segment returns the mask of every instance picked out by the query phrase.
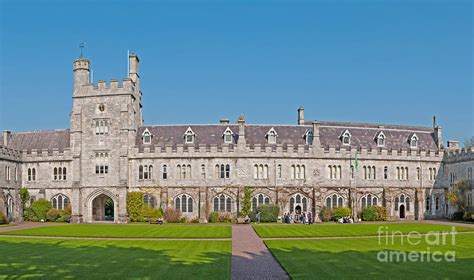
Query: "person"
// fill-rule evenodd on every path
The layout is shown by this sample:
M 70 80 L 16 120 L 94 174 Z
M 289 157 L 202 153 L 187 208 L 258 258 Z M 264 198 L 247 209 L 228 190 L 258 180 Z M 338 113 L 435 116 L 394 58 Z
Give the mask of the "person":
M 313 223 L 312 218 L 312 213 L 310 210 L 307 214 L 308 218 L 308 224 L 311 225 Z
M 244 223 L 249 223 L 250 219 L 248 215 L 247 214 L 244 218 Z
M 338 223 L 341 224 L 345 223 L 344 222 L 344 219 L 342 217 L 338 219 Z
M 261 219 L 261 213 L 259 210 L 257 216 L 258 214 L 258 223 L 260 223 Z
M 256 224 L 259 222 L 259 212 L 257 211 L 255 216 Z

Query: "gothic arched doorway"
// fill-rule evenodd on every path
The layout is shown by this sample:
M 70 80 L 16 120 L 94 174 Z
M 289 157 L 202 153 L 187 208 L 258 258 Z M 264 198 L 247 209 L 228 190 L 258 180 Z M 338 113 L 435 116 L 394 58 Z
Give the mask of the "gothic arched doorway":
M 102 194 L 93 199 L 92 204 L 92 220 L 95 221 L 112 221 L 112 223 L 115 219 L 114 202 L 108 195 Z
M 399 209 L 399 217 L 402 219 L 406 218 L 405 217 L 405 205 L 401 205 Z

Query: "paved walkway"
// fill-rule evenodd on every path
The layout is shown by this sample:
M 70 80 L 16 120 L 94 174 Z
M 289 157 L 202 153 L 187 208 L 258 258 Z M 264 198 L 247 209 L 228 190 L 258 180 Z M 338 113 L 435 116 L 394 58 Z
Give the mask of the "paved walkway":
M 288 279 L 290 278 L 273 256 L 260 238 L 256 234 L 251 225 L 232 225 L 232 250 L 231 273 L 231 279 Z
M 8 226 L 1 226 L 0 228 L 0 232 L 6 232 L 19 230 L 23 230 L 35 228 L 49 226 L 53 226 L 64 225 L 66 224 L 58 223 L 48 223 L 30 222 L 22 222 L 24 223 Z

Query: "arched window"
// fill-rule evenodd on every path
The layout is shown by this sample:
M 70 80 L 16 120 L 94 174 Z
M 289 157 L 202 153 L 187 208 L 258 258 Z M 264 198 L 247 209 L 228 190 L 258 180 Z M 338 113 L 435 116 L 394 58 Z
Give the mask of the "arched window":
M 297 212 L 295 211 L 300 211 L 304 212 L 308 211 L 309 207 L 309 199 L 305 196 L 302 194 L 297 193 L 290 197 L 290 203 L 289 207 L 290 213 Z
M 221 194 L 213 198 L 214 206 L 214 212 L 231 212 L 232 210 L 232 199 L 228 196 L 224 194 Z
M 254 166 L 254 179 L 258 179 L 258 166 L 256 163 Z
M 70 201 L 68 197 L 62 194 L 57 194 L 59 195 L 54 196 L 51 201 L 52 203 L 52 207 L 59 210 L 63 210 L 67 209 L 70 205 Z
M 149 176 L 148 166 L 146 165 L 144 166 L 143 175 L 143 179 L 147 180 Z
M 401 194 L 395 198 L 395 211 L 399 211 L 399 206 L 404 205 L 405 207 L 405 211 L 410 211 L 410 200 L 409 196 L 404 194 Z
M 439 197 L 436 197 L 435 200 L 435 210 L 439 210 Z
M 335 194 L 328 196 L 326 199 L 326 207 L 331 208 L 343 207 L 344 205 L 344 198 L 341 196 L 337 194 Z
M 378 203 L 378 199 L 375 195 L 369 194 L 362 196 L 361 201 L 361 206 L 362 208 L 367 207 L 376 206 Z
M 148 129 L 145 129 L 145 130 L 142 135 L 143 143 L 144 144 L 151 144 L 152 135 L 151 134 Z
M 7 218 L 10 218 L 10 220 L 13 216 L 13 200 L 12 196 L 8 194 L 7 197 L 6 214 Z
M 342 144 L 345 145 L 350 145 L 351 141 L 351 135 L 349 131 L 347 130 L 346 130 L 341 134 Z
M 194 201 L 192 197 L 190 195 L 186 194 L 181 194 L 175 197 L 175 209 L 180 211 L 183 213 L 192 213 L 193 211 L 193 205 Z
M 431 202 L 430 197 L 427 197 L 426 200 L 426 211 L 430 211 L 431 207 Z
M 66 180 L 66 171 L 67 173 L 66 167 L 63 167 L 63 180 Z
M 162 168 L 162 178 L 166 180 L 168 176 L 166 175 L 168 174 L 167 165 L 163 165 Z
M 142 180 L 143 178 L 143 165 L 139 165 L 139 180 Z
M 54 180 L 58 180 L 58 171 L 56 167 L 54 167 L 53 172 L 53 174 Z
M 224 143 L 231 144 L 233 141 L 233 134 L 232 130 L 228 127 L 223 134 L 224 142 Z
M 258 206 L 265 204 L 269 204 L 270 202 L 270 201 L 269 197 L 263 194 L 258 194 L 254 196 L 252 200 L 252 210 L 256 210 Z
M 144 194 L 144 205 L 145 205 L 151 208 L 155 208 L 156 206 L 156 200 L 154 196 L 148 194 Z
M 282 167 L 280 163 L 277 167 L 277 178 L 280 179 L 282 178 Z
M 380 132 L 377 137 L 377 146 L 381 147 L 385 146 L 385 134 L 384 136 L 383 132 Z
M 276 144 L 277 138 L 277 134 L 273 127 L 267 132 L 267 143 L 270 144 Z
M 186 144 L 193 144 L 194 142 L 195 137 L 195 133 L 193 131 L 189 126 L 184 135 L 185 143 Z
M 419 139 L 417 135 L 415 134 L 413 134 L 410 139 L 409 141 L 410 143 L 410 148 L 417 148 L 418 146 L 418 141 Z

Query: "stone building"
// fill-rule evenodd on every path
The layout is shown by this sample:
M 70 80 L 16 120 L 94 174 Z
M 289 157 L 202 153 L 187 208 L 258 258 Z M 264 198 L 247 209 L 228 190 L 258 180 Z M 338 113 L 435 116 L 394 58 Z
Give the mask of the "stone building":
M 74 61 L 74 82 L 73 101 L 69 129 L 12 133 L 7 131 L 2 134 L 0 161 L 0 210 L 14 220 L 21 221 L 21 207 L 18 190 L 22 186 L 28 188 L 32 200 L 43 198 L 51 201 L 55 208 L 62 209 L 71 206 L 73 223 L 101 221 L 127 222 L 126 197 L 129 191 L 145 191 L 145 203 L 154 207 L 176 207 L 189 219 L 205 219 L 212 211 L 237 213 L 241 207 L 245 186 L 254 188 L 253 207 L 263 204 L 279 204 L 282 214 L 312 211 L 317 214 L 324 207 L 350 206 L 356 215 L 363 207 L 376 204 L 386 206 L 392 219 L 419 219 L 444 217 L 450 213 L 444 196 L 449 187 L 448 177 L 454 172 L 459 178 L 468 172 L 472 181 L 473 151 L 445 150 L 442 144 L 442 130 L 434 120 L 433 127 L 423 127 L 314 121 L 305 120 L 303 107 L 299 108 L 297 125 L 248 124 L 242 115 L 233 123 L 224 118 L 215 124 L 161 125 L 143 125 L 142 94 L 140 90 L 139 59 L 134 53 L 129 58 L 129 77 L 122 80 L 100 81 L 95 85 L 90 82 L 90 61 L 82 57 Z

